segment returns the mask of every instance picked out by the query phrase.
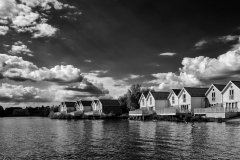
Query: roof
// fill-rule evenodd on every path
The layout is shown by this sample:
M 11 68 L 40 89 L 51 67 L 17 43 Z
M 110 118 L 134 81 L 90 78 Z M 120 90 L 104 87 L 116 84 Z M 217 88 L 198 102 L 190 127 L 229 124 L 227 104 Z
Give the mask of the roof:
M 229 81 L 227 85 L 226 85 L 222 91 L 223 94 L 224 92 L 227 88 L 228 88 L 229 84 L 233 83 L 235 85 L 240 89 L 240 81 Z
M 224 89 L 226 85 L 224 84 L 213 84 L 220 92 Z
M 66 107 L 74 107 L 76 103 L 77 102 L 62 102 L 65 103 Z
M 233 83 L 239 88 L 240 88 L 240 81 L 230 81 Z
M 205 97 L 205 93 L 207 92 L 208 88 L 202 88 L 188 87 L 184 87 L 185 90 L 189 93 L 191 97 Z
M 170 93 L 171 92 L 151 92 L 151 93 L 155 100 L 167 100 L 168 96 Z
M 92 101 L 90 100 L 81 100 L 82 105 L 85 106 L 91 106 Z
M 95 103 L 99 102 L 97 101 L 99 100 L 94 100 Z
M 147 98 L 148 93 L 143 93 L 144 97 Z
M 179 93 L 180 93 L 181 89 L 172 89 L 172 90 L 176 95 L 177 97 Z
M 141 98 L 143 95 L 146 99 L 148 94 L 149 93 L 142 93 L 138 101 L 140 103 Z
M 120 106 L 120 104 L 118 100 L 102 99 L 99 99 L 99 100 L 103 106 Z

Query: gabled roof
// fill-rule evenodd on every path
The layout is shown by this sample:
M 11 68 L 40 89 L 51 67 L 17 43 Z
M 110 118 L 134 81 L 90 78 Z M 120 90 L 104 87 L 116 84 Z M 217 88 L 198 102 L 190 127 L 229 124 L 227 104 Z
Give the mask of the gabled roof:
M 181 89 L 171 89 L 171 91 L 169 95 L 168 96 L 168 100 L 172 94 L 173 92 L 177 97 L 179 93 L 180 93 Z
M 62 102 L 62 104 L 65 103 L 66 107 L 74 107 L 76 103 L 77 102 Z
M 148 94 L 149 93 L 142 93 L 138 101 L 140 104 L 141 97 L 143 97 L 143 95 L 146 99 Z
M 222 91 L 222 93 L 226 90 L 231 83 L 232 83 L 238 87 L 240 90 L 240 81 L 229 81 L 227 85 L 226 85 Z
M 99 102 L 97 101 L 99 100 L 94 100 L 95 103 Z
M 227 86 L 224 84 L 212 84 L 208 89 L 205 94 L 206 95 L 210 92 L 214 85 L 220 92 L 225 88 L 223 87 Z
M 184 87 L 182 90 L 184 89 L 188 92 L 191 97 L 205 97 L 205 94 L 208 89 L 209 88 L 203 88 L 189 87 Z M 178 97 L 180 95 L 179 93 Z
M 90 100 L 81 100 L 82 105 L 85 106 L 91 106 L 92 101 Z
M 170 93 L 171 92 L 155 92 L 151 91 L 150 93 L 151 93 L 155 100 L 167 100 L 168 96 Z
M 118 100 L 102 99 L 99 99 L 99 100 L 103 106 L 120 106 L 120 104 Z

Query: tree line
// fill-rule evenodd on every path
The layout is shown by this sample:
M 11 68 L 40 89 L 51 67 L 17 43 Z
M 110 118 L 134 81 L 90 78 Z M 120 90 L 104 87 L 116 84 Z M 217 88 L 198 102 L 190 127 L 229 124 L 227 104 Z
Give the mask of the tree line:
M 20 107 L 9 107 L 4 109 L 1 105 L 0 108 L 0 117 L 11 117 L 28 116 L 32 116 L 47 117 L 49 116 L 51 112 L 58 112 L 59 110 L 59 106 L 51 106 L 33 107 L 26 107 L 25 109 Z

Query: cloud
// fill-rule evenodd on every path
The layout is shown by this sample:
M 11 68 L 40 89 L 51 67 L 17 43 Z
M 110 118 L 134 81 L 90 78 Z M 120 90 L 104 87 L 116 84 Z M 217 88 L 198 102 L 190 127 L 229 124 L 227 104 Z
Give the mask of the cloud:
M 69 83 L 82 81 L 83 77 L 80 70 L 81 69 L 75 68 L 71 65 L 65 65 L 67 66 L 59 65 L 49 69 L 45 67 L 39 68 L 31 62 L 23 60 L 21 57 L 14 56 L 10 56 L 5 54 L 0 54 L 0 74 L 5 78 L 11 79 L 17 81 L 24 81 L 28 80 L 35 81 L 47 81 L 59 83 Z
M 25 54 L 29 56 L 33 56 L 32 51 L 28 49 L 26 45 L 25 45 L 20 41 L 16 42 L 15 42 L 13 46 L 12 44 L 11 50 L 8 52 L 13 55 L 21 54 Z
M 239 36 L 233 35 L 226 35 L 228 36 L 223 36 L 218 38 L 219 40 L 225 43 L 230 42 L 228 41 L 233 41 L 239 39 Z
M 85 60 L 85 62 L 91 63 L 91 60 Z
M 206 45 L 207 41 L 203 40 L 200 41 L 195 44 L 195 48 L 196 46 L 199 50 L 205 43 Z
M 5 83 L 2 83 L 2 86 L 0 86 L 0 101 L 3 102 L 42 102 L 50 102 L 54 100 L 55 98 L 55 94 L 49 90 L 43 90 L 38 88 L 32 87 L 24 87 L 21 85 L 13 85 Z
M 16 2 L 15 0 L 1 0 L 0 3 L 0 17 L 1 21 L 0 22 L 5 25 L 4 26 L 0 26 L 0 35 L 5 35 L 9 30 L 9 28 L 17 32 L 30 32 L 33 36 L 34 38 L 43 37 L 47 37 L 54 36 L 56 32 L 58 29 L 46 23 L 48 21 L 49 17 L 48 15 L 43 12 L 46 11 L 50 12 L 50 9 L 53 8 L 59 10 L 63 8 L 73 8 L 73 6 L 70 6 L 66 4 L 64 4 L 56 0 L 20 0 Z
M 158 55 L 160 56 L 172 56 L 176 55 L 176 53 L 166 52 L 167 53 L 162 53 Z
M 164 90 L 168 90 L 171 88 L 181 88 L 184 86 L 191 86 L 189 87 L 198 86 L 202 86 L 204 85 L 203 80 L 211 80 L 233 78 L 240 78 L 240 48 L 237 48 L 239 49 L 229 51 L 226 53 L 221 55 L 216 58 L 212 58 L 201 56 L 193 58 L 189 58 L 187 57 L 182 60 L 182 68 L 179 69 L 180 74 L 178 75 L 175 73 L 170 72 L 166 73 L 160 73 L 152 74 L 152 76 L 156 78 L 155 79 L 150 81 L 144 82 L 146 83 L 155 84 L 159 84 L 159 89 Z
M 127 81 L 125 80 L 135 79 L 143 77 L 143 75 L 138 75 L 130 74 L 129 76 L 123 79 L 123 80 Z
M 53 27 L 50 25 L 43 23 L 41 24 L 36 25 L 36 27 L 35 27 L 37 32 L 36 33 L 35 32 L 33 36 L 34 38 L 43 37 L 50 37 L 54 35 L 56 33 L 57 29 L 58 28 Z
M 7 32 L 9 31 L 9 28 L 6 26 L 0 26 L 0 35 L 4 35 L 8 33 Z

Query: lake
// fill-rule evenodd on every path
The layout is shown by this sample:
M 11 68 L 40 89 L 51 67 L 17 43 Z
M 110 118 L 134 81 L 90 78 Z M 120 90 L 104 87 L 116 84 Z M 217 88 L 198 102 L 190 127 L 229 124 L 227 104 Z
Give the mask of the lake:
M 52 120 L 48 118 L 29 117 L 29 118 L 20 117 L 18 118 L 0 118 L 0 159 L 6 158 L 17 159 L 240 159 L 240 123 L 193 123 L 157 122 L 149 121 L 149 122 L 121 120 L 80 120 L 76 121 L 56 120 Z

